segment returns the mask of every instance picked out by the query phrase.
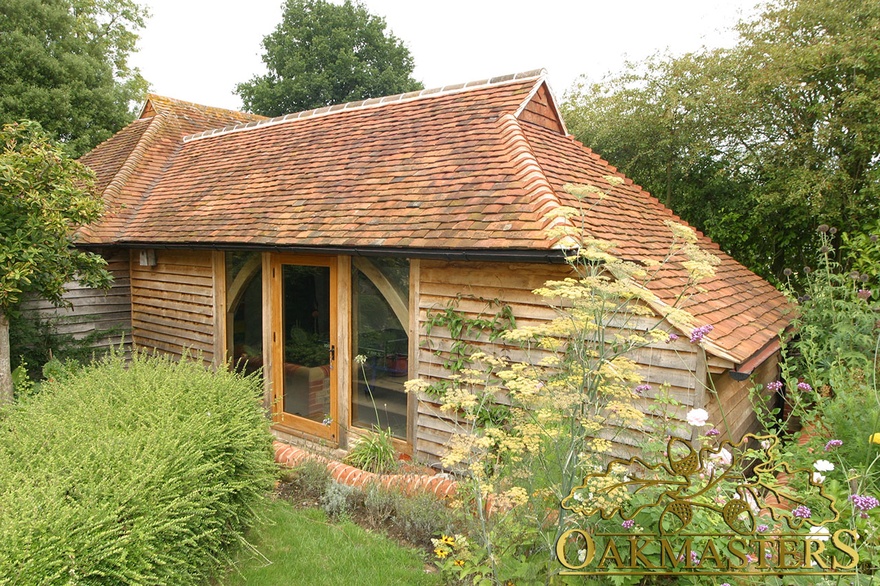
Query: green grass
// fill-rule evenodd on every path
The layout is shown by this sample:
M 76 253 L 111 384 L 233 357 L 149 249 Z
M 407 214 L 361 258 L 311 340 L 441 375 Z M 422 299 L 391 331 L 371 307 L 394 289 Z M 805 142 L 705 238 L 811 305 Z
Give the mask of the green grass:
M 301 586 L 351 586 L 357 584 L 408 585 L 438 585 L 442 583 L 438 573 L 426 574 L 424 561 L 418 552 L 403 548 L 382 535 L 371 533 L 348 521 L 335 523 L 328 521 L 324 512 L 319 509 L 298 509 L 284 501 L 279 500 L 272 503 L 268 513 L 270 521 L 255 528 L 249 538 L 256 551 L 245 551 L 241 556 L 238 564 L 220 584 L 224 586 L 276 586 L 290 584 Z

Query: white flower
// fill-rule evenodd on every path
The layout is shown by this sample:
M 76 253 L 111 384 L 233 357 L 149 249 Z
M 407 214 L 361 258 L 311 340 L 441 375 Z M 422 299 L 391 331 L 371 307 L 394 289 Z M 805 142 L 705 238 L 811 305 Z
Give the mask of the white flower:
M 826 478 L 826 477 L 819 472 L 817 471 L 818 472 L 813 472 L 812 476 L 812 480 L 814 484 L 822 484 Z
M 582 549 L 578 550 L 578 559 L 580 563 L 583 563 L 586 559 L 587 550 L 585 549 Z
M 817 471 L 822 472 L 829 472 L 834 470 L 835 468 L 834 464 L 826 460 L 819 459 L 814 463 L 814 467 Z
M 698 427 L 705 426 L 709 416 L 708 412 L 704 409 L 698 408 L 689 411 L 686 418 L 688 423 L 692 426 Z
M 805 540 L 826 541 L 830 538 L 830 531 L 826 527 L 822 526 L 814 526 L 809 529 L 810 535 L 805 537 Z M 811 555 L 810 563 L 810 567 L 813 567 L 814 564 Z
M 821 541 L 827 541 L 830 537 L 830 533 L 829 529 L 823 526 L 814 526 L 810 528 L 810 536 L 806 537 L 806 539 Z

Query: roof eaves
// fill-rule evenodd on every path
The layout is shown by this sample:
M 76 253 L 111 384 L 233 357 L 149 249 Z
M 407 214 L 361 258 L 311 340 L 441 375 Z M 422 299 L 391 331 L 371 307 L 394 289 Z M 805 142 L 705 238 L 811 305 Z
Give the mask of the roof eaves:
M 663 301 L 655 294 L 644 286 L 638 285 L 634 285 L 644 293 L 639 298 L 659 315 L 664 317 L 666 322 L 682 334 L 687 335 L 689 330 L 694 327 L 694 321 L 690 315 L 675 312 L 673 307 Z M 743 359 L 734 357 L 725 349 L 711 340 L 709 336 L 704 336 L 700 342 L 708 354 L 728 361 L 734 364 L 740 364 Z
M 546 73 L 545 69 L 540 69 L 481 80 L 377 98 L 373 98 L 314 109 L 263 120 L 213 129 L 183 137 L 185 143 L 190 141 L 286 123 L 304 119 L 310 119 L 329 115 L 344 111 L 360 110 L 413 101 L 429 97 L 436 97 L 471 91 L 484 87 L 505 85 L 533 78 L 539 81 L 544 79 Z M 533 92 L 539 87 L 541 83 L 536 83 Z

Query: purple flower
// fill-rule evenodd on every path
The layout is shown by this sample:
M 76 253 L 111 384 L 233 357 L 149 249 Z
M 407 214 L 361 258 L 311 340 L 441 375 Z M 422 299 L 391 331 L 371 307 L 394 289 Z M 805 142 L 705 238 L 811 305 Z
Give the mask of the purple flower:
M 642 384 L 635 387 L 634 390 L 637 394 L 641 394 L 643 393 L 651 390 L 651 386 L 648 384 Z
M 673 342 L 677 340 L 678 340 L 679 336 L 678 335 L 674 333 L 670 333 L 668 339 L 667 338 L 667 343 Z
M 811 510 L 807 507 L 803 505 L 799 505 L 799 506 L 795 508 L 792 512 L 792 516 L 803 519 L 807 519 L 811 517 Z
M 842 446 L 843 443 L 842 440 L 836 439 L 832 439 L 826 443 L 824 450 L 825 451 L 827 452 L 835 448 Z
M 756 527 L 756 531 L 760 533 L 764 533 L 764 532 L 768 531 L 769 527 L 765 524 L 761 524 Z
M 635 526 L 635 521 L 632 519 L 627 519 L 622 522 L 622 527 L 626 529 L 631 529 Z
M 857 509 L 863 512 L 868 511 L 876 507 L 880 506 L 880 501 L 875 497 L 867 495 L 851 495 L 850 500 Z
M 695 343 L 700 342 L 703 338 L 705 336 L 715 328 L 711 324 L 707 324 L 693 329 L 690 335 L 690 342 Z
M 863 289 L 859 289 L 857 293 L 858 297 L 864 300 L 866 300 L 870 298 L 872 294 L 872 291 L 870 290 Z
M 767 383 L 766 388 L 771 391 L 775 392 L 780 390 L 783 386 L 782 382 L 777 380 L 772 382 Z
M 802 391 L 806 392 L 813 391 L 812 386 L 805 382 L 800 382 L 797 384 L 797 388 Z
M 720 431 L 715 428 L 712 428 L 706 432 L 706 436 L 712 437 L 720 435 Z

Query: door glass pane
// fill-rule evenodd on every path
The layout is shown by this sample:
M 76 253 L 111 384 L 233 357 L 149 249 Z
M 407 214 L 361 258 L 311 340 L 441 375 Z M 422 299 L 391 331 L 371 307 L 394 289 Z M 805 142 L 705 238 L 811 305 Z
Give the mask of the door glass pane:
M 352 273 L 352 281 L 354 311 L 352 315 L 353 351 L 366 359 L 363 365 L 354 360 L 353 386 L 351 410 L 353 425 L 366 428 L 376 425 L 391 429 L 395 437 L 406 438 L 407 418 L 407 397 L 402 386 L 408 375 L 408 353 L 409 341 L 406 326 L 408 322 L 408 282 L 409 264 L 406 259 L 361 258 L 356 260 Z
M 282 305 L 284 345 L 283 412 L 321 422 L 330 416 L 330 379 L 331 375 L 330 356 L 331 339 L 330 332 L 330 268 L 324 267 L 282 265 Z

